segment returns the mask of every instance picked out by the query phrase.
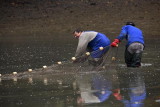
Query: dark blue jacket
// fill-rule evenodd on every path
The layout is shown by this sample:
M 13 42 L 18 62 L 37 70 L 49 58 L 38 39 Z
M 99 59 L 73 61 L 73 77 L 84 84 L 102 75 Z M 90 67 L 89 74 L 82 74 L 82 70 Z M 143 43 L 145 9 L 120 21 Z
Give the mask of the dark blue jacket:
M 89 46 L 92 50 L 91 56 L 94 58 L 99 58 L 105 53 L 109 50 L 110 42 L 109 38 L 107 37 L 105 37 L 107 36 L 101 33 L 98 33 L 94 39 L 90 42 L 89 41 L 88 48 Z M 99 50 L 99 47 L 104 47 L 104 50 L 100 51 L 102 50 Z
M 108 37 L 105 37 L 107 36 L 101 33 L 98 33 L 94 39 L 90 42 L 89 42 L 88 46 L 93 50 L 91 51 L 95 51 L 99 49 L 99 47 L 105 47 L 110 45 L 110 41 Z
M 128 46 L 134 42 L 138 42 L 144 44 L 144 38 L 142 32 L 139 28 L 129 25 L 125 25 L 124 27 L 123 25 L 120 35 L 116 38 L 120 40 L 120 41 L 124 39 L 124 37 L 127 41 L 126 47 L 127 46 Z

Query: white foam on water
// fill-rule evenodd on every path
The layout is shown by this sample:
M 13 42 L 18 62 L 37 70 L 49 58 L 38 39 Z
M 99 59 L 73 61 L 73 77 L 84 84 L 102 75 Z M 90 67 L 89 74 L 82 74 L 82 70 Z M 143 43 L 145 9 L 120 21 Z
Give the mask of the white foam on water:
M 141 66 L 145 66 L 143 67 L 148 66 L 152 66 L 152 64 L 150 63 L 141 63 Z
M 160 99 L 156 100 L 155 101 L 155 102 L 159 102 L 160 104 Z
M 152 66 L 152 64 L 150 63 L 141 63 L 142 68 L 143 67 Z M 118 66 L 122 67 L 126 67 L 126 65 L 124 64 L 118 64 Z

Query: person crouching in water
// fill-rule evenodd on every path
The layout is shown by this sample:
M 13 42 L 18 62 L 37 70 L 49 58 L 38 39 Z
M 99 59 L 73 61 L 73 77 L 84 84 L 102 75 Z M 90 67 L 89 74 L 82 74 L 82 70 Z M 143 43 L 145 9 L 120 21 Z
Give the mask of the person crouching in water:
M 104 34 L 94 31 L 83 31 L 79 29 L 78 29 L 73 32 L 74 37 L 78 38 L 79 40 L 76 52 L 75 54 L 76 60 L 72 61 L 76 63 L 77 62 L 83 62 L 88 58 L 88 59 L 89 63 L 90 64 L 94 66 L 96 66 L 100 65 L 103 61 L 103 57 L 107 52 L 109 49 L 110 45 L 110 41 L 108 37 Z M 86 52 L 90 52 L 89 53 L 91 57 L 92 58 L 89 58 L 86 56 Z
M 141 65 L 141 61 L 142 53 L 144 49 L 144 38 L 142 32 L 139 28 L 135 27 L 135 24 L 132 22 L 127 22 L 125 26 L 122 27 L 121 33 L 117 37 L 111 44 L 112 47 L 116 47 L 118 44 L 119 43 L 124 39 L 128 40 L 127 41 L 125 53 L 125 62 L 128 68 L 129 67 L 140 67 Z

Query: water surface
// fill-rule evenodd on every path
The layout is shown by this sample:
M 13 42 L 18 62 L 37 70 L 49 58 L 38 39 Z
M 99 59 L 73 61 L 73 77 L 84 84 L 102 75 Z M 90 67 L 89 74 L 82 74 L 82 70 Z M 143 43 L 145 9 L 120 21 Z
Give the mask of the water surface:
M 47 43 L 43 42 L 35 44 L 36 43 L 29 43 L 9 45 L 1 47 L 1 53 L 0 57 L 1 63 L 1 67 L 0 90 L 1 93 L 0 98 L 0 106 L 5 107 L 15 107 L 19 106 L 28 107 L 28 106 L 33 107 L 75 107 L 79 106 L 90 107 L 105 107 L 103 106 L 112 107 L 131 107 L 135 106 L 142 107 L 160 107 L 160 78 L 159 80 L 160 73 L 160 69 L 159 65 L 160 61 L 159 57 L 160 49 L 158 46 L 159 42 L 159 38 L 146 38 L 146 47 L 143 55 L 141 68 L 127 68 L 124 63 L 123 55 L 124 51 L 123 43 L 119 46 L 118 51 L 113 51 L 117 53 L 108 55 L 113 56 L 117 55 L 116 61 L 114 62 L 108 60 L 109 63 L 106 68 L 98 71 L 90 69 L 93 68 L 86 62 L 83 64 L 72 64 L 70 59 L 74 54 L 76 43 L 74 42 L 68 43 L 64 46 L 65 45 L 59 45 L 55 42 L 49 42 Z M 62 61 L 62 65 L 58 65 L 56 61 Z M 30 68 L 34 70 L 31 72 L 26 71 Z M 13 75 L 12 72 L 18 72 L 18 75 Z M 47 68 L 43 68 L 44 65 L 47 65 Z

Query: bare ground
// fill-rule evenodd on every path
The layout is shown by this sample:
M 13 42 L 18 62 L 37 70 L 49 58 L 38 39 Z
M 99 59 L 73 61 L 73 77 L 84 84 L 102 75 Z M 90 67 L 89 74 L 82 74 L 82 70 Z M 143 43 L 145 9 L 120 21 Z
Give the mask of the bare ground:
M 1 0 L 0 3 L 0 42 L 6 43 L 11 42 L 22 42 L 33 39 L 48 40 L 55 37 L 60 38 L 64 37 L 63 41 L 71 39 L 71 34 L 73 30 L 77 28 L 81 28 L 85 30 L 93 30 L 105 33 L 111 38 L 113 38 L 118 35 L 120 31 L 122 26 L 124 25 L 126 21 L 133 21 L 139 28 L 143 30 L 144 35 L 147 37 L 158 37 L 160 33 L 160 17 L 159 19 L 160 13 L 160 0 Z

